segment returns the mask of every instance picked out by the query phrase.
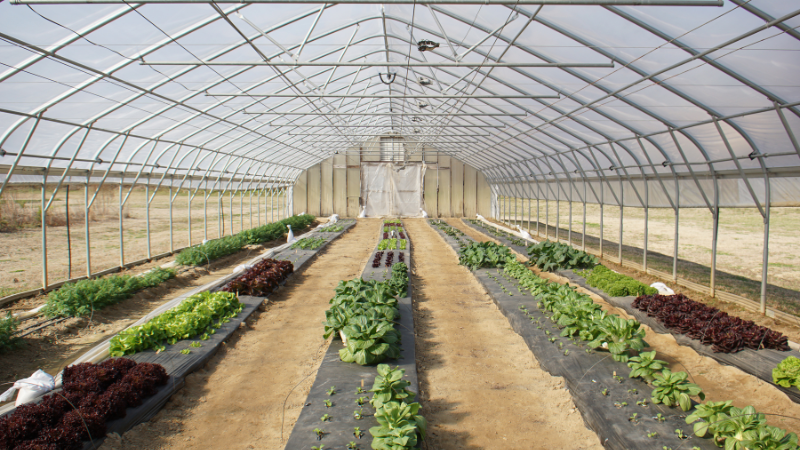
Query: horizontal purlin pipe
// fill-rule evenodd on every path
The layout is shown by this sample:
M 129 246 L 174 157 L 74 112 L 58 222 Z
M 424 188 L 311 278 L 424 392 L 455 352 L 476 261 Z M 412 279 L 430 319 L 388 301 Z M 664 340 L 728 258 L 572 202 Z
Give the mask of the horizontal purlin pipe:
M 434 4 L 438 5 L 457 4 L 486 5 L 592 5 L 615 6 L 723 6 L 723 0 L 415 0 L 342 0 L 335 3 L 342 4 Z M 123 5 L 128 3 L 122 0 L 12 0 L 11 4 L 116 4 Z M 135 4 L 192 4 L 199 3 L 204 4 L 211 3 L 211 0 L 141 0 Z M 294 4 L 319 4 L 320 0 L 282 0 L 281 3 Z M 274 4 L 276 0 L 247 0 L 248 4 Z M 215 0 L 214 3 L 221 4 L 241 4 L 242 0 Z
M 191 61 L 142 61 L 140 65 L 153 66 L 263 66 L 286 67 L 399 67 L 403 68 L 410 67 L 430 67 L 434 68 L 447 67 L 483 68 L 498 67 L 525 68 L 614 68 L 614 62 L 602 63 L 547 63 L 525 62 L 407 62 L 335 62 L 309 61 L 305 62 L 295 61 Z
M 373 94 L 298 94 L 285 93 L 265 94 L 237 93 L 210 93 L 206 92 L 206 96 L 217 97 L 240 97 L 263 98 L 327 98 L 380 99 L 521 99 L 544 98 L 550 98 L 557 99 L 561 97 L 557 94 L 527 95 L 495 95 L 489 94 L 467 95 L 415 95 L 411 94 L 405 95 Z

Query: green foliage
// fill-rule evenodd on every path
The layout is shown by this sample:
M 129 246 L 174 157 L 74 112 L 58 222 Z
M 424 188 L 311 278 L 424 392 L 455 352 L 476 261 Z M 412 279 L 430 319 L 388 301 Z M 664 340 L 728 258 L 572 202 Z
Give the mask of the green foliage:
M 189 297 L 179 305 L 155 317 L 143 325 L 132 327 L 121 332 L 110 341 L 110 355 L 114 357 L 128 355 L 153 348 L 160 350 L 165 350 L 165 343 L 174 344 L 180 340 L 192 338 L 201 334 L 205 333 L 201 339 L 206 338 L 230 318 L 238 315 L 244 305 L 238 301 L 236 294 L 225 292 L 203 292 Z
M 599 262 L 597 258 L 582 251 L 576 249 L 569 245 L 550 241 L 548 240 L 528 247 L 528 253 L 530 257 L 530 261 L 542 270 L 547 271 L 552 271 L 566 269 L 574 269 L 594 266 Z
M 332 224 L 330 225 L 329 225 L 319 229 L 318 232 L 323 233 L 332 233 L 339 232 L 343 231 L 344 227 L 340 225 L 336 224 Z
M 473 242 L 462 247 L 459 251 L 459 264 L 467 266 L 473 271 L 483 267 L 491 268 L 504 266 L 508 261 L 516 260 L 509 248 L 492 242 L 485 242 L 481 243 Z
M 751 405 L 741 409 L 732 406 L 732 402 L 709 402 L 704 405 L 698 405 L 696 411 L 685 419 L 687 423 L 693 423 L 695 434 L 701 437 L 712 433 L 714 443 L 719 447 L 723 447 L 727 450 L 798 450 L 798 437 L 793 433 L 788 433 L 782 429 L 767 425 L 765 415 L 757 412 Z
M 666 362 L 661 360 L 655 359 L 656 355 L 656 351 L 649 352 L 642 352 L 637 356 L 630 357 L 627 364 L 631 371 L 629 375 L 630 378 L 634 378 L 638 377 L 650 383 L 655 379 L 654 374 L 660 371 L 667 366 Z
M 210 263 L 212 261 L 238 252 L 246 245 L 258 244 L 281 238 L 288 232 L 287 225 L 291 226 L 294 231 L 300 231 L 315 221 L 315 217 L 311 215 L 306 215 L 293 216 L 280 221 L 243 231 L 235 235 L 209 241 L 205 243 L 188 248 L 180 252 L 175 259 L 178 264 L 196 266 Z
M 303 238 L 292 244 L 290 248 L 293 249 L 301 249 L 308 250 L 306 249 L 314 250 L 322 246 L 326 242 L 326 238 L 322 238 L 306 237 L 308 238 Z
M 14 334 L 18 328 L 19 322 L 10 312 L 7 312 L 5 318 L 0 319 L 0 353 L 13 349 L 17 343 L 17 338 L 14 337 Z
M 386 283 L 397 292 L 397 296 L 400 298 L 406 297 L 409 279 L 408 274 L 408 266 L 402 262 L 392 264 L 392 274 L 390 279 Z
M 655 380 L 651 383 L 655 388 L 652 393 L 651 396 L 654 403 L 662 403 L 669 407 L 678 406 L 684 411 L 689 411 L 692 406 L 690 397 L 697 396 L 702 399 L 706 397 L 699 386 L 687 381 L 688 376 L 686 372 L 678 372 L 674 373 L 665 368 L 661 373 L 654 374 Z
M 407 246 L 407 241 L 403 239 L 382 239 L 378 245 L 378 251 L 391 250 L 405 250 Z
M 643 339 L 645 335 L 645 331 L 641 327 L 640 323 L 633 319 L 624 319 L 615 315 L 610 315 L 600 320 L 595 321 L 595 326 L 598 333 L 594 340 L 587 345 L 592 348 L 600 347 L 604 343 L 606 343 L 609 351 L 612 355 L 613 359 L 619 362 L 628 362 L 628 349 L 640 350 L 648 345 Z
M 424 439 L 427 426 L 425 419 L 418 412 L 420 407 L 418 403 L 407 404 L 403 402 L 390 402 L 385 404 L 375 412 L 375 418 L 380 425 L 369 429 L 370 433 L 373 437 L 372 448 L 376 450 L 397 450 L 416 448 L 419 441 Z
M 597 265 L 591 271 L 586 280 L 589 285 L 600 289 L 613 297 L 631 296 L 650 295 L 654 295 L 658 293 L 657 289 L 648 286 L 630 277 L 613 271 L 602 265 Z
M 48 295 L 47 303 L 42 310 L 42 314 L 49 318 L 56 317 L 76 317 L 89 315 L 94 311 L 130 298 L 138 291 L 146 288 L 153 287 L 175 276 L 175 271 L 171 269 L 156 268 L 140 276 L 118 275 L 69 283 Z
M 793 357 L 788 357 L 778 364 L 776 368 L 772 370 L 773 382 L 786 388 L 790 388 L 792 386 L 800 387 L 800 359 Z
M 717 426 L 723 419 L 722 414 L 729 414 L 732 407 L 732 401 L 727 401 L 723 402 L 709 402 L 697 405 L 693 413 L 686 417 L 686 424 L 693 424 L 693 433 L 699 437 L 704 437 L 709 431 L 713 434 Z
M 374 384 L 370 392 L 374 392 L 374 396 L 370 401 L 371 405 L 377 410 L 387 403 L 394 401 L 409 401 L 413 400 L 416 394 L 406 388 L 411 384 L 403 378 L 406 370 L 397 368 L 393 369 L 388 364 L 379 364 L 377 367 L 378 374 L 375 379 Z

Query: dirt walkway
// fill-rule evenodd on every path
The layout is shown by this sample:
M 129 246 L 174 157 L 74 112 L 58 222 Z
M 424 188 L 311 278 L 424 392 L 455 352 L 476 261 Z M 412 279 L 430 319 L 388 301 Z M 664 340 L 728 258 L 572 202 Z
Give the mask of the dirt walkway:
M 553 377 L 541 369 L 521 337 L 512 330 L 508 322 L 467 269 L 458 265 L 455 253 L 422 219 L 404 220 L 416 249 L 414 267 L 416 346 L 422 413 L 429 422 L 429 436 L 423 448 L 432 450 L 463 449 L 602 449 L 597 436 L 586 428 L 560 378 Z
M 671 363 L 670 368 L 674 371 L 684 371 L 690 374 L 691 380 L 699 385 L 706 395 L 706 401 L 722 401 L 733 400 L 736 407 L 754 406 L 758 412 L 784 415 L 799 418 L 795 419 L 768 415 L 768 421 L 773 425 L 795 432 L 800 431 L 800 406 L 792 401 L 782 392 L 773 386 L 732 366 L 723 365 L 711 358 L 699 355 L 693 348 L 680 345 L 671 334 L 658 334 L 648 326 L 641 325 L 646 332 L 645 341 L 658 353 L 658 357 Z M 609 304 L 601 297 L 579 286 L 578 291 L 587 294 L 597 303 L 610 312 L 626 318 L 633 318 L 624 311 Z M 492 240 L 462 223 L 460 219 L 449 219 L 448 224 L 463 231 L 470 237 L 483 241 Z M 540 271 L 534 267 L 533 271 L 543 278 L 563 284 L 568 283 L 567 279 L 558 275 Z
M 322 337 L 322 321 L 334 288 L 340 280 L 358 277 L 377 241 L 380 220 L 374 219 L 360 219 L 355 227 L 324 250 L 310 266 L 290 279 L 286 286 L 270 298 L 270 306 L 255 319 L 251 319 L 247 330 L 235 337 L 215 355 L 206 367 L 187 377 L 186 384 L 151 421 L 139 425 L 119 439 L 108 438 L 102 449 L 282 449 L 300 412 L 328 344 Z

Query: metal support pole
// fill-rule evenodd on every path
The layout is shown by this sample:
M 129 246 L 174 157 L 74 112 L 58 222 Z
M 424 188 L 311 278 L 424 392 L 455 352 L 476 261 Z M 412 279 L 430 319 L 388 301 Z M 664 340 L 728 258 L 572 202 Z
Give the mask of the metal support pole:
M 584 179 L 583 184 L 584 189 L 583 204 L 583 210 L 582 239 L 582 248 L 584 252 L 586 249 L 586 211 L 587 197 L 586 182 Z
M 120 262 L 120 267 L 124 266 L 124 249 L 123 226 L 123 213 L 122 209 L 123 203 L 123 184 L 121 179 L 119 187 L 119 204 L 118 208 L 119 220 L 119 240 Z
M 252 211 L 253 213 L 252 204 L 253 193 L 251 189 L 249 192 L 249 212 L 250 226 L 251 230 L 253 227 L 253 216 Z
M 648 244 L 649 210 L 649 191 L 647 179 L 645 177 L 644 181 L 645 193 L 644 216 L 644 227 L 643 250 L 643 270 L 646 274 L 647 270 L 647 256 Z
M 556 217 L 555 238 L 555 242 L 559 242 L 560 240 L 560 195 L 561 189 L 560 182 L 557 182 L 556 192 L 557 196 L 556 203 L 557 208 L 556 209 Z
M 680 191 L 679 190 L 678 180 L 675 180 L 676 192 L 676 200 L 674 214 L 674 222 L 675 220 L 674 229 L 674 247 L 673 270 L 673 281 L 677 283 L 677 266 L 678 262 L 679 240 L 679 212 L 680 208 L 679 195 Z
M 546 239 L 549 239 L 549 198 L 545 198 L 545 210 L 546 208 L 545 215 L 545 235 Z
M 274 223 L 275 220 L 274 215 L 274 191 L 275 190 L 271 189 L 270 196 L 270 223 Z
M 530 232 L 531 224 L 531 200 L 529 195 L 528 200 L 528 209 L 527 207 L 528 215 L 528 220 L 527 231 Z
M 41 239 L 42 271 L 42 285 L 43 289 L 46 289 L 48 284 L 47 251 L 47 227 L 46 218 L 47 214 L 46 207 L 46 176 L 44 174 L 41 189 L 41 225 L 42 229 L 41 234 Z
M 623 259 L 623 229 L 624 207 L 624 199 L 623 182 L 621 177 L 620 179 L 620 197 L 619 195 L 620 203 L 620 212 L 619 235 L 619 247 L 618 254 L 619 264 L 622 265 Z
M 146 228 L 147 250 L 147 258 L 148 260 L 152 259 L 151 250 L 150 224 L 150 207 L 149 184 L 149 179 L 148 182 L 145 186 L 146 202 Z
M 262 190 L 258 190 L 257 202 L 258 222 L 258 223 L 259 228 L 262 224 L 261 219 L 261 201 Z
M 600 231 L 599 235 L 600 241 L 599 245 L 600 257 L 601 259 L 603 256 L 603 249 L 604 227 L 604 191 L 603 184 L 601 181 L 600 186 Z
M 90 219 L 89 192 L 89 178 L 87 175 L 87 182 L 85 185 L 84 201 L 85 203 L 85 231 L 86 253 L 86 267 L 87 277 L 91 277 L 91 256 L 90 233 Z
M 223 224 L 224 222 L 223 211 L 221 195 L 221 191 L 218 191 L 218 238 L 221 238 L 223 235 Z
M 191 247 L 192 245 L 192 211 L 191 207 L 192 199 L 192 193 L 190 187 L 187 191 L 187 201 L 188 217 L 187 221 L 188 227 L 187 234 L 188 232 L 188 246 Z
M 762 314 L 766 314 L 766 292 L 768 280 L 769 239 L 770 212 L 771 198 L 771 191 L 770 180 L 767 174 L 765 177 L 765 189 L 766 193 L 765 198 L 764 232 L 763 252 L 762 263 L 762 278 L 760 298 L 760 311 Z
M 232 237 L 234 233 L 233 216 L 233 190 L 229 191 L 229 215 L 230 233 Z
M 569 210 L 569 218 L 568 235 L 568 239 L 569 245 L 572 245 L 571 232 L 572 234 L 573 209 L 572 199 L 573 193 L 572 194 L 573 187 L 571 181 L 569 185 L 570 187 Z
M 715 298 L 716 290 L 716 269 L 717 249 L 718 237 L 719 217 L 720 209 L 718 205 L 718 197 L 715 195 L 715 204 L 714 213 L 712 217 L 713 222 L 712 227 L 712 247 L 711 264 L 710 287 L 710 296 Z
M 170 249 L 170 253 L 174 252 L 174 240 L 173 217 L 173 188 L 170 184 L 169 195 L 169 235 Z
M 204 240 L 207 241 L 208 239 L 208 216 L 207 207 L 209 194 L 207 189 L 205 189 L 203 199 L 203 214 L 204 220 L 203 218 L 204 226 Z
M 540 235 L 540 186 L 537 180 L 537 202 L 536 200 L 537 208 L 536 220 L 537 224 L 536 231 L 538 238 Z

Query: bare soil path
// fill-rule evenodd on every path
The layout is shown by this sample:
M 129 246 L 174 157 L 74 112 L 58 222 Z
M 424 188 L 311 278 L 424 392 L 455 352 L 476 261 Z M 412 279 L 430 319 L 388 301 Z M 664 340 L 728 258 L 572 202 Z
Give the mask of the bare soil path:
M 645 324 L 641 326 L 646 332 L 645 340 L 658 354 L 658 358 L 670 362 L 670 369 L 674 371 L 684 371 L 689 373 L 692 382 L 697 383 L 705 392 L 707 401 L 722 401 L 733 400 L 734 405 L 741 408 L 750 405 L 754 406 L 760 413 L 785 415 L 790 417 L 768 416 L 767 419 L 770 424 L 795 432 L 800 432 L 800 405 L 792 401 L 782 392 L 773 386 L 735 367 L 720 364 L 714 359 L 700 355 L 693 349 L 679 344 L 671 334 L 658 334 Z M 624 311 L 609 304 L 601 297 L 579 286 L 578 291 L 588 295 L 605 310 L 629 319 L 633 318 Z M 480 241 L 493 240 L 466 225 L 459 219 L 449 219 L 448 224 L 464 232 L 470 237 Z M 538 275 L 549 280 L 563 284 L 568 283 L 567 279 L 558 275 L 540 271 L 535 267 L 531 269 Z M 649 396 L 649 392 L 643 396 Z
M 598 437 L 586 428 L 560 378 L 551 376 L 541 369 L 521 337 L 512 330 L 508 322 L 467 269 L 459 265 L 456 254 L 423 219 L 405 219 L 405 223 L 415 247 L 415 253 L 412 282 L 415 290 L 415 326 L 417 334 L 416 346 L 422 413 L 429 422 L 429 435 L 423 448 L 440 450 L 457 449 L 602 449 Z
M 382 221 L 375 219 L 359 219 L 357 225 L 322 251 L 311 265 L 291 278 L 284 287 L 271 297 L 268 309 L 250 320 L 246 329 L 236 334 L 211 360 L 206 367 L 187 377 L 185 387 L 171 398 L 165 407 L 150 421 L 139 425 L 121 437 L 114 436 L 106 440 L 102 449 L 282 449 L 303 406 L 328 343 L 322 336 L 322 321 L 334 288 L 341 281 L 359 276 L 377 242 L 378 229 Z

